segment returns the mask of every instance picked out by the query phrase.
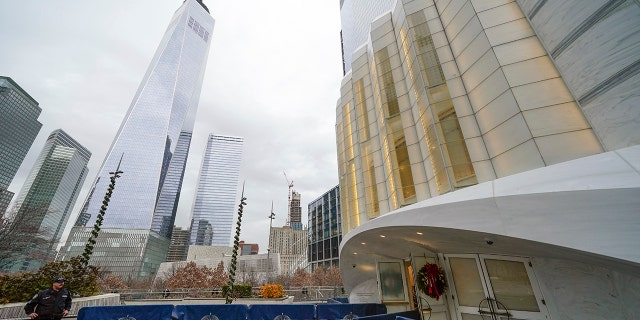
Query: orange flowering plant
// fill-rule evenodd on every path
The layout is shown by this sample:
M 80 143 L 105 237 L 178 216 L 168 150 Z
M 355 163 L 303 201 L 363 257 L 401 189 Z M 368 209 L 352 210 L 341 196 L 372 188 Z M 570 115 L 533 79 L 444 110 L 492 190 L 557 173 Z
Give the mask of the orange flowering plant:
M 278 284 L 266 284 L 268 285 L 260 286 L 260 293 L 263 298 L 280 298 L 284 297 L 284 289 L 282 285 Z

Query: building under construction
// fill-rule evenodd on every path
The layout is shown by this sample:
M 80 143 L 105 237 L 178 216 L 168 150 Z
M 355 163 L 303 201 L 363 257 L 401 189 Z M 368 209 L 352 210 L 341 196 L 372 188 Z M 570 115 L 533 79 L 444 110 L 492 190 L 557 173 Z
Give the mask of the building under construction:
M 297 268 L 306 269 L 308 264 L 307 259 L 308 233 L 307 229 L 303 226 L 301 219 L 301 204 L 300 206 L 301 195 L 293 189 L 293 181 L 289 180 L 285 173 L 285 178 L 287 181 L 289 189 L 288 196 L 288 217 L 285 226 L 281 227 L 274 227 L 270 226 L 269 245 L 269 252 L 275 254 L 280 254 L 282 273 L 286 273 L 293 274 Z M 275 215 L 272 211 L 270 218 L 273 219 Z

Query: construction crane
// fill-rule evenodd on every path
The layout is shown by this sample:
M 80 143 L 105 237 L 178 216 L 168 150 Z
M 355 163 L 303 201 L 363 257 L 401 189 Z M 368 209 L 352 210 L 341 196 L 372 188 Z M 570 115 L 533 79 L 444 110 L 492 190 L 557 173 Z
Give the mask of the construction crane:
M 283 173 L 287 182 L 288 188 L 288 205 L 287 220 L 286 225 L 289 226 L 290 226 L 291 222 L 290 220 L 291 216 L 291 207 L 292 195 L 292 191 L 294 184 L 292 180 L 289 180 L 287 176 L 285 171 L 283 169 Z

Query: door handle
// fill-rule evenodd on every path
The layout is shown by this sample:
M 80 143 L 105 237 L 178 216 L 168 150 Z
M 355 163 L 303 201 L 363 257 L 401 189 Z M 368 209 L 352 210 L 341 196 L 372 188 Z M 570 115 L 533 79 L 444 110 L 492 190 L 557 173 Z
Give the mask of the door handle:
M 509 320 L 512 316 L 509 312 L 507 308 L 504 304 L 493 298 L 488 297 L 482 300 L 481 300 L 478 306 L 478 313 L 481 315 L 490 315 L 492 319 L 498 320 L 497 316 L 506 316 Z M 482 304 L 486 301 L 488 310 L 490 311 L 482 310 Z M 499 308 L 506 311 L 502 312 L 498 311 L 497 308 Z

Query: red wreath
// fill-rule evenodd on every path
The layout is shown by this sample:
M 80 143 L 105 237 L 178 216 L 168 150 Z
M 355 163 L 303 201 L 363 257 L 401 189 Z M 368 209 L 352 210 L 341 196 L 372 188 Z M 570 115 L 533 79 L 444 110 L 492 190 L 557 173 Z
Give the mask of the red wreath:
M 446 288 L 445 276 L 443 270 L 441 270 L 437 264 L 426 263 L 418 272 L 417 280 L 419 289 L 424 292 L 428 296 L 439 300 L 439 298 L 444 292 Z

